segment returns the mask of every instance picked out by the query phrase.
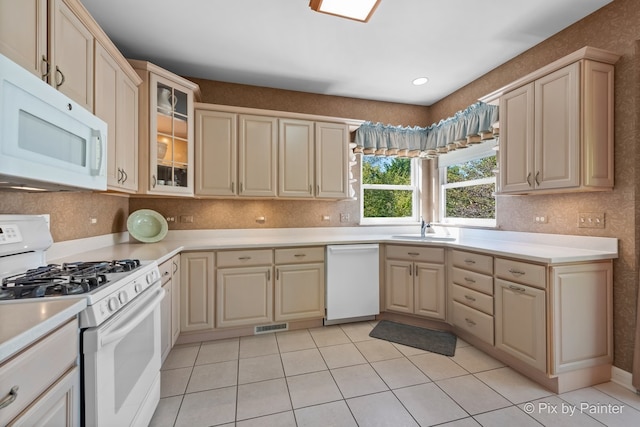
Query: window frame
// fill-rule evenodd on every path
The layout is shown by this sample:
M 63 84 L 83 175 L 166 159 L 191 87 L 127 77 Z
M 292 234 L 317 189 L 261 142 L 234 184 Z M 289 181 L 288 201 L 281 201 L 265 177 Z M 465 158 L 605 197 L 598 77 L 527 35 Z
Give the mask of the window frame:
M 450 217 L 445 216 L 446 202 L 446 189 L 490 184 L 494 184 L 496 191 L 498 183 L 496 176 L 452 183 L 446 182 L 447 172 L 447 167 L 474 160 L 478 160 L 486 157 L 497 156 L 497 151 L 494 150 L 495 143 L 489 143 L 480 144 L 461 151 L 447 154 L 447 161 L 438 164 L 438 209 L 440 223 L 455 226 L 497 227 L 497 218 L 476 218 Z M 494 214 L 497 217 L 497 205 Z
M 421 215 L 422 173 L 422 159 L 417 157 L 409 158 L 411 169 L 411 185 L 365 184 L 362 179 L 363 175 L 364 155 L 362 155 L 360 161 L 360 225 L 399 225 L 418 224 Z M 411 217 L 364 217 L 364 192 L 366 189 L 371 190 L 396 190 L 413 191 L 412 204 L 413 211 Z

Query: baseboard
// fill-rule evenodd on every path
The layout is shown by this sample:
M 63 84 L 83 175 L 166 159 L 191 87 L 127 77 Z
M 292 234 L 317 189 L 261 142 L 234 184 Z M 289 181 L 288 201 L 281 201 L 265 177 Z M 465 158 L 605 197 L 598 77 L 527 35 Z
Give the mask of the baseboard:
M 632 384 L 632 374 L 617 367 L 613 366 L 611 372 L 611 382 L 615 383 L 625 388 L 626 388 L 635 393 L 639 393 L 636 389 Z

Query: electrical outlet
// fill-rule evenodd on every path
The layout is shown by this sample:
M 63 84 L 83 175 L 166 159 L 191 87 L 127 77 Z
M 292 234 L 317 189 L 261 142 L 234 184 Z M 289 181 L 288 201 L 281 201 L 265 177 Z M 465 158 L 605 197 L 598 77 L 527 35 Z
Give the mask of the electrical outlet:
M 181 215 L 179 218 L 181 223 L 193 223 L 194 221 L 193 215 Z
M 605 213 L 586 212 L 584 213 L 578 213 L 578 228 L 605 228 Z
M 343 223 L 349 222 L 350 218 L 350 214 L 348 213 L 341 213 L 340 216 L 340 222 Z
M 543 224 L 548 223 L 548 216 L 544 215 L 536 215 L 534 218 L 534 223 L 539 224 Z

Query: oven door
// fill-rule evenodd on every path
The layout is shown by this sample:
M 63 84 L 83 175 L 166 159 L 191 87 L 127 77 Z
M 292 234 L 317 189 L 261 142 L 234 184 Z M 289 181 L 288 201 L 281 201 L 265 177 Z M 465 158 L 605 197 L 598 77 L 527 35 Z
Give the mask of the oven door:
M 158 281 L 124 308 L 121 313 L 100 326 L 84 330 L 82 337 L 83 345 L 84 420 L 86 426 L 113 426 L 148 425 L 158 403 L 160 395 L 160 303 L 165 293 Z

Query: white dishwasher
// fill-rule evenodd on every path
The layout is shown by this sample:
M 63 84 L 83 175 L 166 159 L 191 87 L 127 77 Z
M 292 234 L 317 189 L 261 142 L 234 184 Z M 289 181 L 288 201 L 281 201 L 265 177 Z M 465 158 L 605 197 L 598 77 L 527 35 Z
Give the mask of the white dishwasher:
M 359 244 L 357 245 L 328 245 L 326 257 L 326 309 L 325 324 L 332 324 L 371 319 L 379 313 L 380 300 L 379 271 L 379 244 Z

